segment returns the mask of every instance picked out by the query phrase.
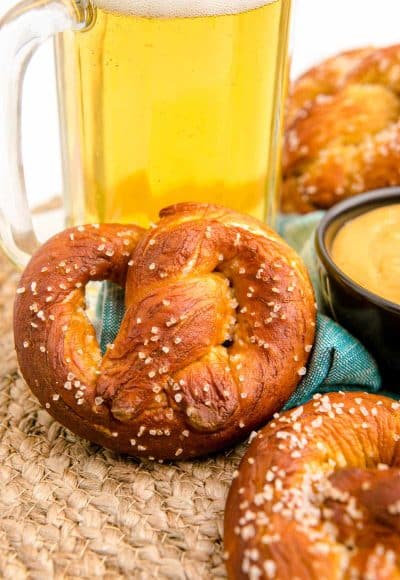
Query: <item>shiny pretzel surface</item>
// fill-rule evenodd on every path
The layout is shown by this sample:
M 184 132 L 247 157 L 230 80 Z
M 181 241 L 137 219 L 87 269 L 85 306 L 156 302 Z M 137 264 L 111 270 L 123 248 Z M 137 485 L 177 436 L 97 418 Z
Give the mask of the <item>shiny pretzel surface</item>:
M 300 259 L 277 234 L 256 220 L 217 206 L 197 204 L 182 204 L 163 211 L 159 223 L 148 231 L 132 226 L 108 225 L 77 227 L 57 235 L 38 250 L 23 274 L 15 303 L 15 342 L 21 370 L 31 388 L 52 415 L 76 433 L 106 447 L 134 455 L 161 460 L 198 456 L 215 451 L 242 439 L 280 408 L 294 390 L 305 372 L 315 332 L 315 309 L 313 292 L 305 269 Z M 85 313 L 84 289 L 88 280 L 111 280 L 126 288 L 126 312 L 116 339 L 102 358 L 94 330 Z
M 390 580 L 400 577 L 400 403 L 383 396 L 360 393 L 335 393 L 327 395 L 318 395 L 304 406 L 279 415 L 255 436 L 242 462 L 229 494 L 225 515 L 225 543 L 229 579 L 251 579 L 304 580 L 308 579 L 343 580 L 359 579 Z
M 282 206 L 284 211 L 304 213 L 318 209 L 326 209 L 345 198 L 373 189 L 400 184 L 400 45 L 378 49 L 369 47 L 340 54 L 323 62 L 306 73 L 294 83 L 289 97 L 283 161 L 283 189 Z

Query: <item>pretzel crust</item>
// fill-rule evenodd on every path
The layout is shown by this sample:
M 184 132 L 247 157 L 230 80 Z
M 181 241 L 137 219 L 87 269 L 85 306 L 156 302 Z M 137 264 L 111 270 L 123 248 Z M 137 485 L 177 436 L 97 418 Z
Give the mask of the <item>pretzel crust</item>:
M 302 261 L 278 235 L 258 221 L 217 206 L 198 204 L 182 204 L 163 211 L 156 227 L 146 232 L 134 226 L 106 225 L 77 227 L 57 235 L 38 250 L 23 274 L 15 303 L 15 343 L 21 370 L 29 386 L 53 416 L 76 433 L 103 446 L 129 454 L 158 460 L 192 457 L 216 451 L 244 438 L 282 406 L 294 390 L 304 372 L 315 332 L 315 311 L 313 291 Z M 101 356 L 94 330 L 84 311 L 84 288 L 88 280 L 113 280 L 126 288 L 126 312 L 114 344 Z
M 318 209 L 326 209 L 343 199 L 372 189 L 400 184 L 400 45 L 378 49 L 369 47 L 340 54 L 323 62 L 306 73 L 294 83 L 289 97 L 283 161 L 282 209 L 286 212 L 299 212 L 304 213 Z
M 275 416 L 273 421 L 256 435 L 242 461 L 229 493 L 225 514 L 225 547 L 227 551 L 228 578 L 235 580 L 249 578 L 288 580 L 322 579 L 327 580 L 361 578 L 379 580 L 388 580 L 400 577 L 400 403 L 386 397 L 362 393 L 336 393 L 328 395 L 318 395 L 303 407 Z

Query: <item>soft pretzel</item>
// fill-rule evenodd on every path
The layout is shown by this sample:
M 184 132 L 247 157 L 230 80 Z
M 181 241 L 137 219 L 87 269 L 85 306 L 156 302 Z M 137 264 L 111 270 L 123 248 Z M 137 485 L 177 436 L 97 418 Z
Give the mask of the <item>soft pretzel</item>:
M 367 48 L 341 54 L 324 62 L 306 73 L 294 84 L 289 98 L 283 160 L 283 176 L 282 207 L 285 212 L 304 212 L 328 208 L 344 198 L 376 188 L 400 184 L 400 45 L 377 49 Z
M 163 460 L 197 456 L 215 451 L 245 437 L 284 404 L 302 377 L 314 337 L 315 311 L 313 292 L 305 268 L 300 259 L 278 235 L 258 221 L 220 207 L 200 204 L 181 204 L 161 212 L 161 220 L 155 228 L 145 232 L 133 226 L 103 225 L 78 227 L 57 235 L 38 250 L 23 274 L 15 303 L 15 344 L 22 373 L 33 391 L 53 416 L 76 433 L 103 446 L 134 455 Z M 117 337 L 102 359 L 94 330 L 84 312 L 84 289 L 88 280 L 106 280 L 119 283 L 126 288 L 126 313 Z
M 338 90 L 347 74 L 366 56 L 375 51 L 374 47 L 367 47 L 343 52 L 332 57 L 328 58 L 316 66 L 311 68 L 294 82 L 290 88 L 289 96 L 286 107 L 286 124 L 290 125 L 300 113 L 300 111 L 311 106 L 312 102 L 320 95 L 328 95 L 332 94 Z
M 314 400 L 292 411 L 274 416 L 274 420 L 256 435 L 243 459 L 230 491 L 225 511 L 225 540 L 228 573 L 229 579 L 334 580 L 394 580 L 400 576 L 400 403 L 386 397 L 362 393 L 315 395 Z

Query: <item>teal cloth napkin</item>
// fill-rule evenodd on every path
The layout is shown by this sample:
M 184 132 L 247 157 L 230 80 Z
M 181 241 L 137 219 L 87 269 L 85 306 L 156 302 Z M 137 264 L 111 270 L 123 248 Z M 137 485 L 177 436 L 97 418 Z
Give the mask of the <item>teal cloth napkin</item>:
M 291 214 L 293 215 L 281 215 L 278 221 L 277 228 L 279 233 L 302 257 L 307 267 L 314 289 L 319 311 L 324 313 L 324 305 L 321 294 L 315 255 L 314 235 L 317 225 L 324 214 L 323 210 L 303 215 Z
M 336 391 L 362 390 L 376 393 L 381 387 L 381 379 L 377 364 L 361 343 L 338 324 L 320 312 L 318 316 L 315 342 L 307 368 L 307 373 L 302 380 L 284 408 L 289 409 L 304 403 L 315 394 Z M 302 256 L 307 266 L 315 289 L 318 305 L 322 308 L 314 251 L 314 230 L 323 212 L 317 212 L 302 216 L 285 216 L 279 220 L 278 231 Z M 120 288 L 108 283 L 102 286 L 97 305 L 97 317 L 103 321 L 100 333 L 100 344 L 104 353 L 108 343 L 114 341 L 124 314 L 124 293 Z

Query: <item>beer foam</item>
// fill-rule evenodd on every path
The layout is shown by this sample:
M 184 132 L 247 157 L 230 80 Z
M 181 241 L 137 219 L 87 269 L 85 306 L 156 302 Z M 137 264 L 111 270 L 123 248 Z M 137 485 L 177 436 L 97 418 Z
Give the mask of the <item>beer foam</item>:
M 262 6 L 276 2 L 278 0 L 93 0 L 93 4 L 99 8 L 111 13 L 149 17 L 192 17 L 211 16 L 235 14 L 262 7 Z

